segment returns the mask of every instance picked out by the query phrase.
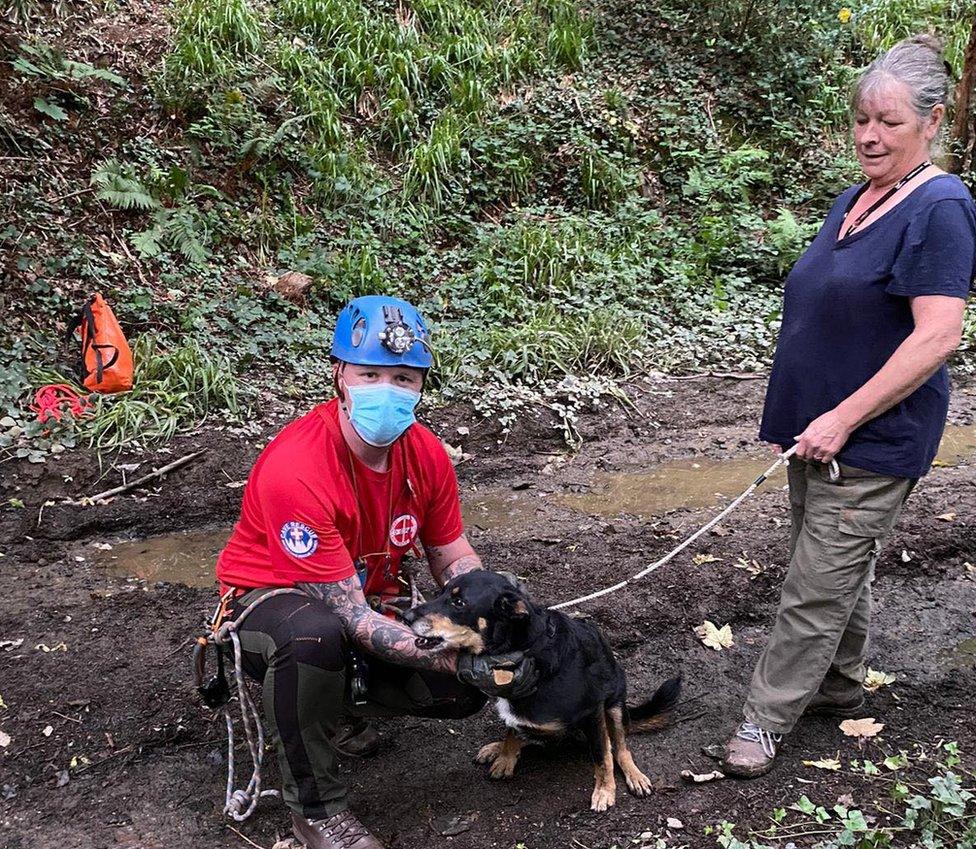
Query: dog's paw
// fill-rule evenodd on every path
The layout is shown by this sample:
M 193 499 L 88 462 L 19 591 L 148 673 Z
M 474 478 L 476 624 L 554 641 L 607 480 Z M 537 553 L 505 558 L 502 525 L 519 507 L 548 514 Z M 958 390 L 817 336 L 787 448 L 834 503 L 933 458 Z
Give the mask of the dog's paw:
M 501 751 L 502 745 L 502 741 L 498 741 L 489 743 L 480 748 L 474 760 L 478 763 L 491 763 L 497 759 Z
M 506 756 L 500 756 L 494 760 L 489 768 L 489 774 L 492 779 L 507 779 L 513 776 L 518 761 L 518 757 Z
M 604 812 L 610 807 L 615 806 L 615 786 L 611 785 L 597 785 L 594 789 L 591 798 L 591 810 L 597 812 Z
M 652 791 L 652 785 L 650 779 L 638 769 L 634 768 L 632 771 L 625 773 L 625 778 L 627 786 L 630 792 L 636 796 L 643 797 L 650 795 Z

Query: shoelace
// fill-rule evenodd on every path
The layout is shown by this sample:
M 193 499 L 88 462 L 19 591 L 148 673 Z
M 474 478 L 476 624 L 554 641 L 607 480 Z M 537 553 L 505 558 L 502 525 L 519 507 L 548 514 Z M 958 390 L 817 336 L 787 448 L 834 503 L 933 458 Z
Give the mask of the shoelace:
M 749 721 L 744 721 L 738 730 L 736 736 L 746 741 L 760 744 L 765 754 L 770 758 L 776 757 L 776 746 L 783 738 L 783 734 L 774 734 Z
M 335 815 L 327 820 L 321 820 L 314 824 L 321 833 L 333 840 L 337 845 L 343 849 L 350 847 L 359 839 L 370 836 L 369 832 L 358 819 L 351 810 L 346 810 Z

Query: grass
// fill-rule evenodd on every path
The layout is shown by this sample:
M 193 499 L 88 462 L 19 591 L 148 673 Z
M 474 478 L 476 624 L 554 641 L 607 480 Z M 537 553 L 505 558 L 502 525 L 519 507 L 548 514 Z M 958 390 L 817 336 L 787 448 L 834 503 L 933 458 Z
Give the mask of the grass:
M 175 434 L 197 427 L 211 414 L 219 411 L 236 417 L 241 411 L 238 384 L 226 361 L 207 353 L 195 342 L 168 351 L 162 350 L 159 340 L 150 335 L 142 335 L 133 347 L 134 385 L 130 392 L 113 396 L 98 396 L 94 415 L 82 423 L 80 435 L 100 451 L 114 449 L 129 443 L 145 445 L 170 440 Z

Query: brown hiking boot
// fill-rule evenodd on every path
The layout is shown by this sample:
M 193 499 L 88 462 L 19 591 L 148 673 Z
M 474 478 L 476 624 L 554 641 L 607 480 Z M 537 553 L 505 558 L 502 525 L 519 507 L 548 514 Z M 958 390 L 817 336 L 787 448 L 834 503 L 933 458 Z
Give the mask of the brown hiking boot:
M 812 715 L 844 717 L 853 717 L 862 713 L 865 703 L 865 699 L 862 693 L 855 693 L 852 698 L 845 700 L 837 700 L 818 691 L 811 699 L 804 710 L 803 714 L 808 716 Z
M 365 758 L 376 753 L 380 746 L 380 736 L 371 723 L 364 719 L 347 718 L 337 729 L 331 741 L 332 746 L 339 754 L 351 757 Z
M 311 820 L 305 819 L 292 811 L 293 834 L 309 849 L 384 849 L 383 844 L 367 830 L 351 810 L 347 809 L 329 818 Z
M 744 721 L 726 745 L 725 756 L 720 768 L 727 774 L 745 778 L 757 777 L 766 773 L 771 769 L 777 753 L 777 747 L 783 738 L 783 734 L 774 734 L 749 721 Z

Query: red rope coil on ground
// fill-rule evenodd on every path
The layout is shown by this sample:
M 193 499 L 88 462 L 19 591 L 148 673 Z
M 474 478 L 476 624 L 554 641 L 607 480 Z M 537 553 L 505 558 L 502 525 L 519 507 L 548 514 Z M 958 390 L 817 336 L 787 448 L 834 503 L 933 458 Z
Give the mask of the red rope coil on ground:
M 68 384 L 49 384 L 38 389 L 30 408 L 37 416 L 38 421 L 43 424 L 50 419 L 60 422 L 63 415 L 68 412 L 75 419 L 89 415 L 94 411 L 88 395 L 83 395 Z

